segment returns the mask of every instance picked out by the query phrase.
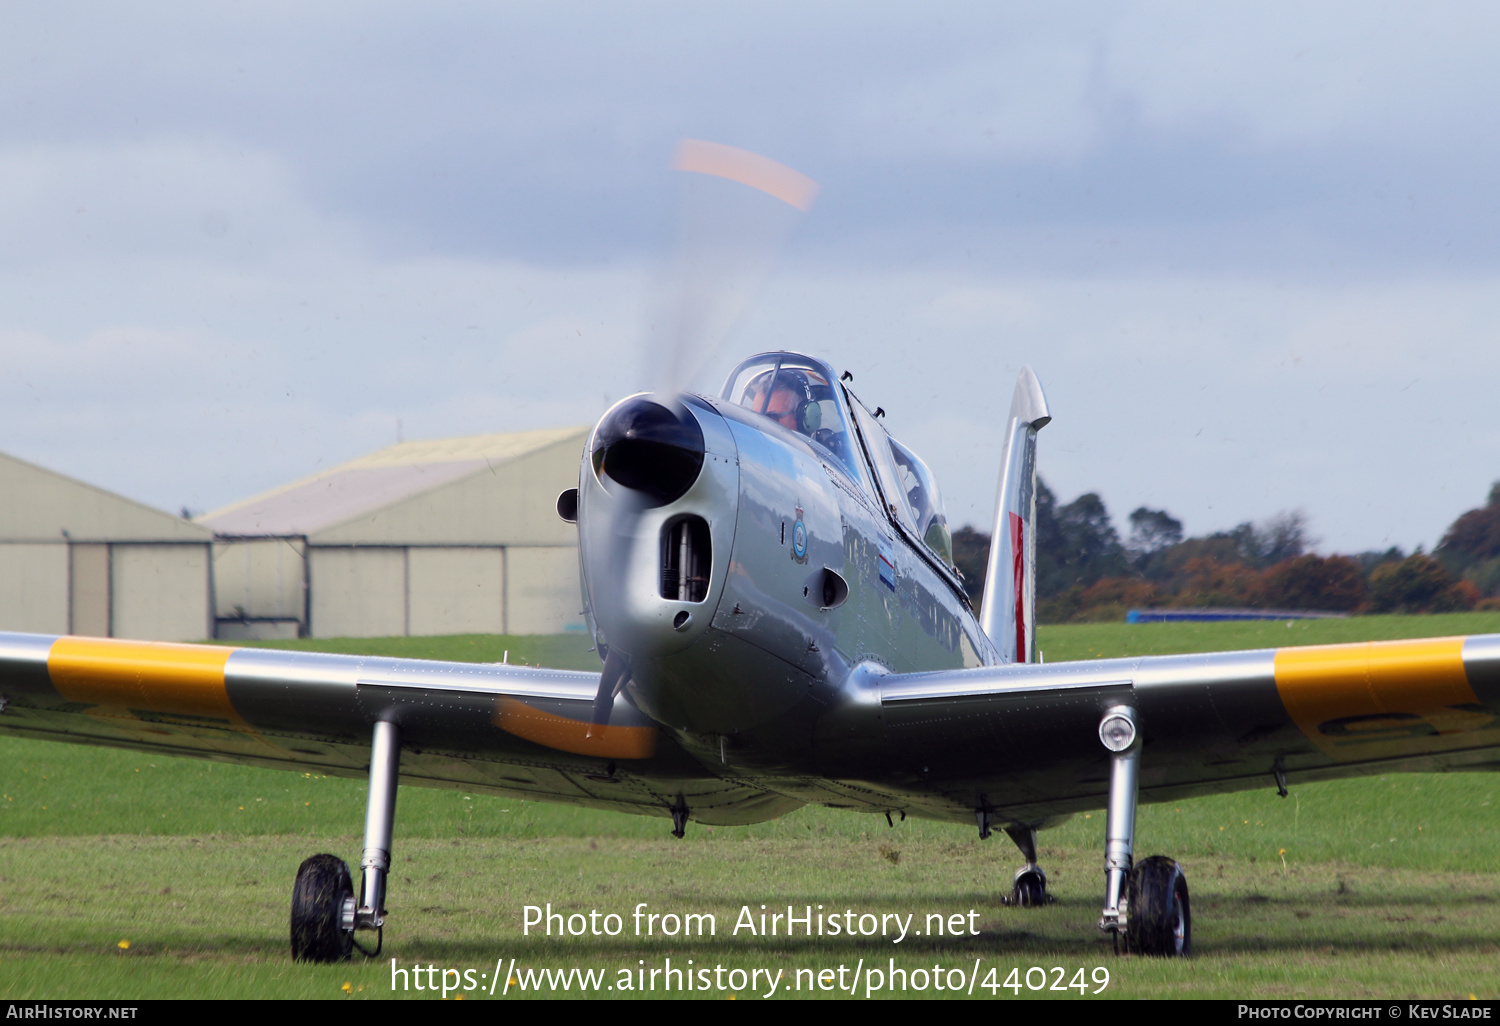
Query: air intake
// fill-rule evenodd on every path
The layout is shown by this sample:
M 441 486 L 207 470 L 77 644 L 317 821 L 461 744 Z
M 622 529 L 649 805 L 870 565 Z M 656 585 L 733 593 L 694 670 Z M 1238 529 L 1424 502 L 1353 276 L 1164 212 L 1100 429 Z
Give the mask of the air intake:
M 669 522 L 662 530 L 660 596 L 665 599 L 696 603 L 704 601 L 707 596 L 711 564 L 711 535 L 706 521 L 697 516 L 685 516 Z

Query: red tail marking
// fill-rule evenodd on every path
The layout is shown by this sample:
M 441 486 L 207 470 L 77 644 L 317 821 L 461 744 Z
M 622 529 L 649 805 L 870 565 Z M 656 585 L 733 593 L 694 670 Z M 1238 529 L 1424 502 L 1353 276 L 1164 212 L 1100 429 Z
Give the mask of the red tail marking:
M 1013 556 L 1014 615 L 1016 634 L 1016 662 L 1025 662 L 1027 658 L 1026 647 L 1026 631 L 1024 597 L 1025 558 L 1024 551 L 1024 522 L 1018 514 L 1011 512 L 1009 516 L 1010 538 Z

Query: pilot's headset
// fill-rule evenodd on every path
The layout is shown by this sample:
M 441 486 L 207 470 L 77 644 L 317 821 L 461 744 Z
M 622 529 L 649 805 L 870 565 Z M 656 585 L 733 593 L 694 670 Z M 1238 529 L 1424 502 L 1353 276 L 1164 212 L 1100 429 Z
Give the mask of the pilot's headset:
M 773 383 L 772 390 L 779 387 L 787 388 L 796 394 L 797 400 L 794 410 L 795 422 L 802 433 L 811 436 L 822 427 L 823 411 L 818 401 L 814 398 L 813 385 L 807 374 L 800 370 L 789 368 L 782 368 L 777 373 Z

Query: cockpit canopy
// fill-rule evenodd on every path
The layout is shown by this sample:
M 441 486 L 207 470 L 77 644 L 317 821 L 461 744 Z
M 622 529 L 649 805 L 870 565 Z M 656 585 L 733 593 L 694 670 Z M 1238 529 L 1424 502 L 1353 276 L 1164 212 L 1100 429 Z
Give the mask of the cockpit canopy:
M 953 567 L 952 544 L 943 501 L 929 469 L 913 452 L 890 437 L 883 428 L 822 361 L 802 355 L 783 352 L 757 355 L 741 363 L 729 376 L 720 398 L 757 412 L 806 437 L 837 460 L 871 495 L 885 494 L 887 511 L 913 538 L 922 542 L 947 566 Z M 857 424 L 871 464 L 867 464 L 850 423 Z
M 929 469 L 915 454 L 894 439 L 888 439 L 908 509 L 919 537 L 949 566 L 953 566 L 952 542 L 946 516 L 944 503 Z
M 867 477 L 851 434 L 839 387 L 830 368 L 816 359 L 789 353 L 769 353 L 750 358 L 739 365 L 731 374 L 721 395 L 723 399 L 773 419 L 785 427 L 806 437 L 831 454 L 857 481 L 864 483 Z

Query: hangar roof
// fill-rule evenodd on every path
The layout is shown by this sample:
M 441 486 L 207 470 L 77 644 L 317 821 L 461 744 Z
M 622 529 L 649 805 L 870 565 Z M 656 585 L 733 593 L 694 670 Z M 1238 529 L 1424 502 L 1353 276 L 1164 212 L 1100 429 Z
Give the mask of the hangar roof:
M 64 539 L 81 542 L 207 542 L 212 538 L 210 532 L 192 522 L 12 456 L 0 453 L 0 494 L 6 497 L 0 504 L 0 542 L 60 542 Z
M 312 535 L 344 525 L 420 495 L 482 473 L 489 473 L 554 445 L 575 440 L 581 446 L 587 427 L 572 427 L 400 443 L 199 517 L 196 521 L 222 536 L 283 536 Z M 576 467 L 576 451 L 571 458 Z

